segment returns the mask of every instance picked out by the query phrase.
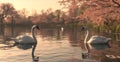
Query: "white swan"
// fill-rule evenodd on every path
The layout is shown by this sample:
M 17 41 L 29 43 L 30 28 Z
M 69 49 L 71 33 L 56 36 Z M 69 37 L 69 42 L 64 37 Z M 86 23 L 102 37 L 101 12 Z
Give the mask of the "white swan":
M 83 28 L 81 29 L 86 31 L 86 35 L 84 41 L 84 43 L 93 44 L 103 44 L 108 43 L 111 39 L 112 38 L 107 38 L 103 36 L 97 36 L 99 35 L 92 36 L 90 39 L 89 34 L 89 29 L 88 31 L 87 27 L 81 27 Z
M 39 29 L 39 27 L 37 25 L 33 25 L 31 29 L 32 37 L 27 35 L 22 35 L 15 38 L 10 38 L 13 39 L 15 41 L 15 43 L 18 43 L 18 44 L 33 44 L 33 43 L 37 43 L 37 41 L 35 35 L 34 35 L 34 30 L 35 28 Z M 33 38 L 32 38 L 33 37 Z

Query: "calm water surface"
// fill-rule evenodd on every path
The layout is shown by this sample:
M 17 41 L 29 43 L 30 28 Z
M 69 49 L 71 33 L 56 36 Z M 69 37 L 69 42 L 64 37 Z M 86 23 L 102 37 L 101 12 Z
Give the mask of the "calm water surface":
M 88 52 L 86 48 L 86 47 L 83 42 L 84 40 L 84 33 L 79 31 L 80 30 L 74 29 L 64 29 L 64 31 L 60 31 L 60 28 L 41 28 L 41 30 L 40 31 L 36 30 L 35 31 L 38 42 L 35 52 L 35 56 L 38 56 L 39 58 L 39 62 L 120 62 L 120 34 L 118 33 L 109 34 L 103 33 L 98 33 L 94 32 L 91 30 L 92 34 L 91 32 L 92 35 L 95 34 L 106 36 L 112 38 L 112 41 L 108 44 L 110 45 L 87 45 L 88 51 L 89 49 L 89 54 L 87 54 Z M 33 62 L 32 59 L 31 53 L 32 51 L 32 46 L 34 45 L 14 45 L 13 41 L 9 39 L 12 37 L 16 37 L 17 36 L 26 34 L 27 35 L 31 35 L 30 28 L 31 27 L 14 27 L 13 29 L 9 27 L 7 27 L 2 30 L 1 29 L 0 36 L 0 62 Z

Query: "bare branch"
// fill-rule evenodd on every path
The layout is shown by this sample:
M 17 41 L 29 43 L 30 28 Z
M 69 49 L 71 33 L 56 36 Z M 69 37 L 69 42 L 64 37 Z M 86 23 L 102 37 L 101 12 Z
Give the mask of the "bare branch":
M 119 6 L 117 7 L 120 7 L 120 3 L 116 2 L 118 1 L 113 0 L 111 1 Z

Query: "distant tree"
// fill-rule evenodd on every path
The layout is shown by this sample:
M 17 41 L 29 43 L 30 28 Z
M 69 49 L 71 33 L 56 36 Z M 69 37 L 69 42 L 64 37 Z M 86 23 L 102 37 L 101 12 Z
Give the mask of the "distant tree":
M 29 15 L 26 13 L 28 13 L 26 9 L 24 7 L 22 10 L 18 11 L 19 15 L 23 18 L 25 18 Z
M 17 22 L 15 23 L 20 24 L 22 24 L 27 25 L 32 23 L 32 22 L 31 18 L 33 17 L 29 16 L 28 12 L 24 7 L 23 9 L 18 11 L 19 17 L 17 18 Z
M 47 15 L 47 12 L 43 10 L 42 9 L 40 16 L 39 14 L 40 20 L 40 22 L 47 22 L 47 17 L 46 19 Z
M 55 11 L 54 14 L 55 17 L 53 21 L 60 23 L 64 23 L 63 17 L 64 19 L 65 17 L 64 18 L 65 12 L 62 11 L 58 9 L 58 10 Z
M 54 15 L 56 16 L 56 20 L 59 21 L 60 21 L 61 14 L 61 10 L 57 10 L 53 13 L 56 13 Z
M 67 8 L 68 9 L 68 13 L 70 17 L 77 17 L 75 16 L 79 15 L 79 9 L 81 5 L 84 1 L 82 0 L 61 0 L 59 1 L 60 5 L 63 5 L 63 8 Z
M 17 15 L 18 15 L 16 10 L 15 9 L 12 5 L 13 4 L 7 3 L 4 3 L 0 4 L 0 23 L 3 24 L 4 23 L 4 19 L 7 18 L 12 18 L 16 16 Z
M 44 22 L 45 23 L 53 21 L 51 19 L 51 18 L 53 14 L 52 15 L 52 11 L 53 10 L 49 9 L 45 11 L 43 9 L 40 14 L 36 14 L 36 13 L 31 16 L 31 19 L 33 23 L 39 23 Z

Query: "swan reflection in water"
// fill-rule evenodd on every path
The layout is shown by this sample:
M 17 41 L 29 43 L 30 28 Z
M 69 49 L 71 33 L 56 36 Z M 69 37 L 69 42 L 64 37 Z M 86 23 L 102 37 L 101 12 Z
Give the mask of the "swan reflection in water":
M 97 50 L 103 50 L 111 47 L 110 46 L 109 44 L 90 44 L 84 43 L 84 46 L 87 51 L 88 52 L 82 53 L 82 58 L 88 60 L 88 61 L 92 61 L 95 62 L 93 61 L 98 62 L 96 60 L 88 59 L 88 57 L 89 59 L 91 55 L 93 55 L 98 56 L 96 54 L 92 54 L 90 51 L 90 49 Z
M 32 48 L 31 57 L 32 55 L 32 60 L 35 62 L 39 61 L 39 57 L 36 57 L 34 53 L 35 53 L 35 49 L 37 44 L 17 44 L 15 43 L 11 45 L 8 45 L 0 47 L 0 49 L 5 49 L 3 50 L 9 49 L 16 46 L 18 48 L 23 50 L 27 50 L 31 48 Z

